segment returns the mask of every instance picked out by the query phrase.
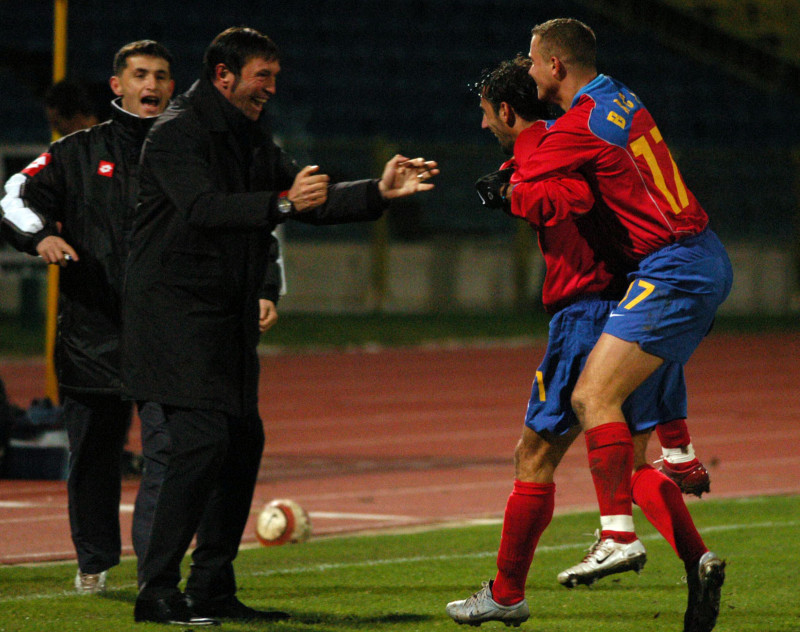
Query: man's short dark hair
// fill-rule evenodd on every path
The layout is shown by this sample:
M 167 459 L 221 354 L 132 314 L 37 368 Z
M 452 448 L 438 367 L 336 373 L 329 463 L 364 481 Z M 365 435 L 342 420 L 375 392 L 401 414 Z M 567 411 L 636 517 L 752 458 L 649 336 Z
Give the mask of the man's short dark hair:
M 528 73 L 532 62 L 520 53 L 515 59 L 503 61 L 495 69 L 484 70 L 480 80 L 475 85 L 475 90 L 493 106 L 495 112 L 499 111 L 501 102 L 506 102 L 514 111 L 520 117 L 527 121 L 532 121 L 552 118 L 548 105 L 537 98 L 537 87 L 535 81 Z
M 64 79 L 52 85 L 46 92 L 44 100 L 45 106 L 53 110 L 64 118 L 71 119 L 80 114 L 86 116 L 98 116 L 98 109 L 88 85 L 84 82 L 72 79 Z
M 267 36 L 254 29 L 246 27 L 231 27 L 222 32 L 214 39 L 206 50 L 203 61 L 204 71 L 208 79 L 213 80 L 216 66 L 222 62 L 235 76 L 240 76 L 242 69 L 251 58 L 258 58 L 270 61 L 280 59 L 279 49 L 276 44 Z
M 566 64 L 570 63 L 589 68 L 594 68 L 596 64 L 596 37 L 592 29 L 584 23 L 572 18 L 556 18 L 537 25 L 532 30 L 532 36 L 538 35 L 543 49 L 548 55 L 558 57 Z
M 165 46 L 153 40 L 139 40 L 125 45 L 117 51 L 113 63 L 114 76 L 120 76 L 126 67 L 128 58 L 132 56 L 138 55 L 154 57 L 163 59 L 168 62 L 171 71 L 173 60 L 171 53 Z

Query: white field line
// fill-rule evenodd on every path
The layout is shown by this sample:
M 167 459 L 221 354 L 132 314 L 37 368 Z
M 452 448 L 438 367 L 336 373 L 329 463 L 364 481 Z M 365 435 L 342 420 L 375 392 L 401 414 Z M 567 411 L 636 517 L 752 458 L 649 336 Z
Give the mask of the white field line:
M 244 576 L 260 577 L 280 575 L 292 575 L 308 573 L 324 573 L 343 569 L 360 568 L 428 562 L 436 562 L 496 557 L 497 552 L 493 550 L 461 554 L 417 556 L 366 560 L 351 562 L 318 564 L 287 569 L 255 571 Z M 704 533 L 743 530 L 785 528 L 800 526 L 800 520 L 779 522 L 772 521 L 749 524 L 736 524 L 712 526 L 699 530 Z M 46 599 L 68 597 L 85 598 L 72 591 L 65 590 L 44 594 L 18 595 L 0 598 L 0 604 L 26 602 Z M 577 549 L 586 550 L 587 542 L 578 543 L 537 547 L 537 554 Z M 127 590 L 137 587 L 133 582 L 108 588 L 110 591 Z M 657 540 L 662 537 L 658 534 L 651 534 L 640 538 L 646 541 Z M 74 565 L 74 560 L 63 564 Z M 4 567 L 0 567 L 1 574 Z
M 31 517 L 30 516 L 26 517 L 6 519 L 0 520 L 0 525 L 18 524 L 55 521 L 63 521 L 68 520 L 65 508 L 64 513 L 53 515 L 47 515 Z
M 375 514 L 335 512 L 329 512 L 313 511 L 309 513 L 309 517 L 313 519 L 343 519 L 359 521 L 393 521 L 406 522 L 419 520 L 420 516 L 407 516 L 397 515 Z

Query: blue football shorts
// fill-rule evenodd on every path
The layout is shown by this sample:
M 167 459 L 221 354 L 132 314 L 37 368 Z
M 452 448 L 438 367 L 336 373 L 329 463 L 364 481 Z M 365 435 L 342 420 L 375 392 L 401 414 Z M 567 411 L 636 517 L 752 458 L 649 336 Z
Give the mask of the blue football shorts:
M 592 297 L 577 302 L 562 309 L 551 318 L 547 351 L 535 375 L 526 414 L 525 425 L 539 434 L 547 432 L 560 436 L 579 423 L 571 407 L 571 395 L 588 356 L 598 339 L 608 318 L 619 303 Z M 687 404 L 683 367 L 678 363 L 666 362 L 631 394 L 622 407 L 631 431 L 635 433 L 651 430 L 655 425 L 686 417 Z
M 712 326 L 717 309 L 730 292 L 733 276 L 731 264 L 723 246 L 717 237 L 709 228 L 702 233 L 686 238 L 658 250 L 641 261 L 638 270 L 628 276 L 631 282 L 626 296 L 610 314 L 604 332 L 621 339 L 638 343 L 643 350 L 667 361 L 685 364 Z

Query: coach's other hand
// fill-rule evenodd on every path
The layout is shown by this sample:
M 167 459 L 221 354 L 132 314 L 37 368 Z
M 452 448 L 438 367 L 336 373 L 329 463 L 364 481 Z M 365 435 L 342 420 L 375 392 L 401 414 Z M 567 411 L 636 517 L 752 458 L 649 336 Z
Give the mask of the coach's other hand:
M 263 333 L 270 329 L 278 320 L 278 315 L 275 303 L 273 301 L 266 299 L 259 299 L 259 329 L 260 333 Z
M 398 154 L 386 163 L 379 185 L 380 191 L 384 199 L 393 199 L 408 196 L 421 191 L 431 190 L 435 186 L 429 180 L 434 176 L 440 173 L 436 161 L 427 161 L 423 158 L 410 159 Z
M 320 167 L 316 165 L 308 165 L 299 172 L 287 194 L 288 198 L 292 203 L 296 212 L 301 212 L 306 211 L 321 205 L 327 201 L 328 189 L 330 179 L 328 175 L 318 173 Z

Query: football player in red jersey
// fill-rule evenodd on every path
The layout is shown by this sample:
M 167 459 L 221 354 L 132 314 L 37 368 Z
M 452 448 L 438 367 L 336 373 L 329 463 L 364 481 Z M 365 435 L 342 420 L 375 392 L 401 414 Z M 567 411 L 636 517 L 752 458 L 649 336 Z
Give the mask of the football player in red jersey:
M 537 83 L 538 97 L 566 111 L 547 132 L 516 185 L 509 191 L 512 213 L 539 219 L 552 215 L 547 200 L 554 183 L 571 182 L 577 173 L 587 180 L 586 195 L 593 198 L 597 207 L 603 239 L 634 266 L 627 295 L 612 313 L 580 376 L 572 395 L 572 405 L 586 434 L 587 449 L 601 513 L 603 549 L 622 551 L 636 540 L 631 515 L 631 486 L 632 440 L 621 406 L 628 396 L 666 361 L 684 364 L 711 327 L 717 309 L 731 291 L 732 268 L 724 247 L 708 225 L 708 216 L 687 187 L 654 120 L 637 95 L 619 81 L 596 71 L 596 37 L 590 28 L 577 20 L 560 18 L 534 26 L 530 45 L 531 75 Z M 693 632 L 711 630 L 716 622 L 725 563 L 710 552 L 702 556 L 688 574 L 689 602 L 684 626 Z M 572 212 L 585 212 L 577 205 Z
M 547 271 L 543 288 L 544 307 L 552 314 L 548 350 L 536 374 L 522 436 L 515 452 L 515 485 L 507 503 L 495 578 L 469 599 L 448 603 L 447 612 L 456 622 L 477 624 L 494 619 L 516 626 L 530 615 L 524 596 L 525 583 L 538 539 L 552 518 L 555 487 L 552 475 L 581 428 L 569 404 L 570 395 L 588 354 L 602 332 L 604 323 L 624 293 L 626 272 L 632 269 L 597 239 L 596 213 L 589 212 L 572 218 L 569 207 L 591 201 L 591 196 L 579 196 L 586 183 L 579 174 L 573 174 L 574 181 L 563 182 L 558 196 L 550 186 L 548 202 L 552 210 L 565 216 L 561 222 L 535 224 Z M 676 420 L 683 424 L 686 402 L 682 366 L 676 362 L 664 363 L 624 404 L 624 414 L 635 434 L 637 472 L 633 495 L 645 514 L 671 544 L 688 569 L 708 551 L 694 526 L 677 485 L 645 462 L 645 447 L 654 424 Z M 485 74 L 479 85 L 484 127 L 492 131 L 512 158 L 501 169 L 515 169 L 510 182 L 519 182 L 518 174 L 531 158 L 553 121 L 544 121 L 547 111 L 536 98 L 536 85 L 528 75 L 529 61 L 519 58 Z M 645 560 L 644 548 L 638 542 L 621 553 L 613 552 L 599 565 L 588 564 L 579 574 L 562 573 L 559 578 L 565 585 L 588 584 L 608 574 L 641 568 Z M 489 194 L 484 199 L 500 200 L 502 196 Z M 600 539 L 593 549 L 604 545 Z

